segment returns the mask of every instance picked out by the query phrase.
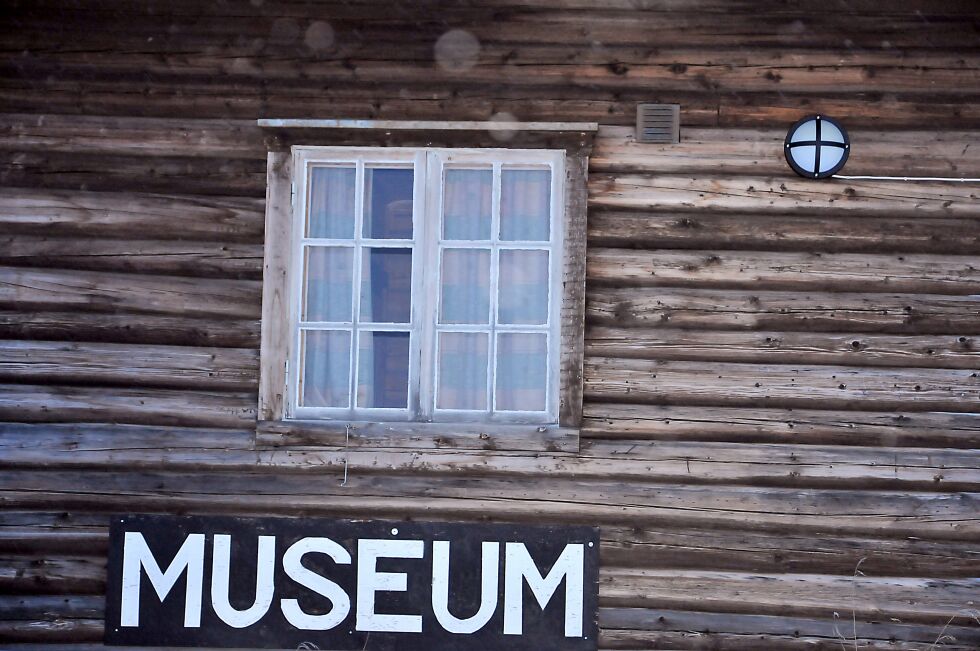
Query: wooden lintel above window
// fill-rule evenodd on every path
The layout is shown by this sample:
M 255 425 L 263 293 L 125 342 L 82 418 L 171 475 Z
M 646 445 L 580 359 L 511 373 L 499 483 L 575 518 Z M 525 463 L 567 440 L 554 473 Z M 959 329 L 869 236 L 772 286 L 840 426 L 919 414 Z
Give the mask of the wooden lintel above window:
M 284 151 L 294 145 L 317 146 L 393 146 L 416 147 L 532 148 L 563 149 L 574 155 L 588 155 L 599 128 L 596 122 L 447 121 L 334 119 L 286 119 L 264 118 L 256 122 L 268 135 L 266 143 L 270 151 Z

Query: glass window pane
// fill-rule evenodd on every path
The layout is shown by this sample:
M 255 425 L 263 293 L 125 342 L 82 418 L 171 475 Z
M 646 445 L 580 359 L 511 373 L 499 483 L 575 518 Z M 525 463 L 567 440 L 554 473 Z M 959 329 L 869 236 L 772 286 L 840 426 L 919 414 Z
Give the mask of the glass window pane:
M 307 236 L 315 238 L 352 239 L 354 235 L 355 167 L 314 167 L 311 171 L 311 184 L 309 216 L 307 227 Z
M 408 408 L 409 353 L 410 337 L 409 332 L 395 332 L 363 331 L 359 333 L 358 354 L 357 406 L 363 408 Z
M 549 251 L 523 250 L 501 250 L 499 262 L 498 305 L 498 322 L 506 324 L 546 324 L 548 320 L 549 258 Z
M 350 322 L 352 318 L 353 249 L 348 247 L 308 247 L 306 263 L 306 287 L 303 320 L 310 321 Z
M 360 321 L 379 323 L 409 323 L 411 319 L 412 250 L 408 248 L 366 248 L 362 252 L 361 290 L 360 297 Z
M 445 174 L 444 197 L 443 238 L 449 240 L 489 240 L 491 236 L 492 191 L 493 179 L 492 170 L 468 170 L 448 169 Z
M 496 409 L 515 411 L 544 411 L 546 407 L 547 365 L 547 339 L 545 334 L 502 333 L 498 334 L 496 354 L 497 360 L 495 389 L 496 393 Z
M 413 239 L 413 197 L 414 171 L 410 168 L 365 168 L 365 192 L 363 234 L 364 238 L 385 239 Z
M 304 343 L 303 386 L 300 405 L 310 407 L 349 407 L 350 373 L 350 333 L 345 331 L 316 331 L 308 330 L 303 332 Z
M 443 409 L 487 410 L 488 345 L 489 335 L 485 333 L 439 333 L 439 379 L 437 407 Z
M 508 241 L 548 241 L 550 237 L 550 210 L 551 174 L 550 170 L 516 170 L 504 169 L 501 176 L 500 239 Z
M 490 251 L 486 249 L 446 249 L 443 253 L 441 276 L 441 300 L 440 323 L 459 324 L 489 324 L 490 286 Z

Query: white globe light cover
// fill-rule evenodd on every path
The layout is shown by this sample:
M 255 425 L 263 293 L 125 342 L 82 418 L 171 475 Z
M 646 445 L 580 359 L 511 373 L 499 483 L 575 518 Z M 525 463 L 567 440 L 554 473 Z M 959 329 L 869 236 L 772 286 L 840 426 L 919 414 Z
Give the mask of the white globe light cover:
M 850 147 L 849 137 L 843 126 L 831 118 L 820 115 L 811 115 L 801 119 L 790 128 L 784 143 L 784 154 L 789 165 L 797 174 L 805 178 L 818 179 L 831 177 L 842 169 L 848 158 Z

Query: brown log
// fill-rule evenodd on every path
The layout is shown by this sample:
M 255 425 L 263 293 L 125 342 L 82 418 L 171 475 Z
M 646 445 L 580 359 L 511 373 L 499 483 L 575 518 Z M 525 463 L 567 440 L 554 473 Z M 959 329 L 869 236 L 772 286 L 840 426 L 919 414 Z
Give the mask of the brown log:
M 9 510 L 128 512 L 164 512 L 356 518 L 395 519 L 526 522 L 589 522 L 596 526 L 675 527 L 805 533 L 816 535 L 853 535 L 897 539 L 915 537 L 925 540 L 973 541 L 980 530 L 976 514 L 978 494 L 728 486 L 724 485 L 700 486 L 584 479 L 472 478 L 436 481 L 430 476 L 361 473 L 355 466 L 344 485 L 342 464 L 331 472 L 263 475 L 238 471 L 206 473 L 6 470 L 0 474 L 0 505 Z
M 833 577 L 814 575 L 762 575 L 734 573 L 658 570 L 608 570 L 600 573 L 600 604 L 609 607 L 637 607 L 776 615 L 791 615 L 832 619 L 834 612 L 847 612 L 863 618 L 893 617 L 903 622 L 917 622 L 941 626 L 960 613 L 975 597 L 975 580 L 938 580 L 892 577 L 880 578 L 863 576 Z
M 104 593 L 106 585 L 105 570 L 106 562 L 105 558 L 93 557 L 49 557 L 41 559 L 28 556 L 10 556 L 0 559 L 0 589 L 6 595 L 54 595 L 79 594 L 96 595 Z
M 586 402 L 582 439 L 633 439 L 720 441 L 745 442 L 920 447 L 969 448 L 980 447 L 980 414 L 900 411 L 894 412 L 827 411 L 811 410 L 716 407 L 694 407 Z
M 200 158 L 174 156 L 148 158 L 140 156 L 77 154 L 50 152 L 18 152 L 0 162 L 0 181 L 6 186 L 76 191 L 99 191 L 130 192 L 136 189 L 146 192 L 212 195 L 231 195 L 260 198 L 264 195 L 265 161 L 222 159 L 220 163 Z
M 830 179 L 818 184 L 786 175 L 782 177 L 750 177 L 645 175 L 635 174 L 626 175 L 592 174 L 589 179 L 590 198 L 589 204 L 591 208 L 672 211 L 686 210 L 770 214 L 784 214 L 889 215 L 897 217 L 980 217 L 976 189 L 969 184 L 915 183 L 897 184 L 889 181 L 864 181 Z
M 126 386 L 143 386 L 254 390 L 258 386 L 258 351 L 248 349 L 212 348 L 118 344 L 106 344 L 0 340 L 0 382 L 87 384 Z
M 14 339 L 126 343 L 134 344 L 258 348 L 259 324 L 258 319 L 222 319 L 125 313 L 105 314 L 78 312 L 38 312 L 26 313 L 14 309 L 0 311 L 0 337 Z
M 701 172 L 758 175 L 785 175 L 787 168 L 783 153 L 786 129 L 720 129 L 684 128 L 680 143 L 664 145 L 637 143 L 635 128 L 604 126 L 599 131 L 590 161 L 590 171 L 597 172 L 674 174 Z M 860 128 L 848 130 L 852 142 L 861 144 L 851 151 L 843 174 L 881 176 L 915 176 L 973 178 L 980 176 L 980 153 L 964 146 L 972 137 L 971 132 L 915 131 L 887 132 Z
M 222 393 L 185 390 L 104 388 L 4 384 L 0 388 L 0 420 L 25 422 L 112 422 L 157 425 L 178 425 L 212 427 L 246 427 L 255 422 L 256 397 L 254 393 Z
M 980 454 L 961 450 L 840 447 L 748 444 L 629 441 L 586 443 L 580 455 L 483 451 L 372 450 L 337 448 L 314 450 L 270 450 L 218 449 L 185 445 L 174 448 L 151 442 L 140 444 L 98 436 L 77 436 L 47 445 L 39 444 L 29 436 L 6 434 L 0 468 L 118 468 L 166 471 L 213 471 L 319 473 L 352 470 L 362 473 L 388 473 L 477 478 L 481 477 L 610 479 L 626 482 L 713 483 L 775 486 L 810 486 L 895 489 L 903 488 L 942 491 L 971 491 L 980 489 Z
M 189 195 L 159 195 L 127 192 L 121 193 L 5 188 L 0 193 L 0 227 L 6 234 L 39 235 L 62 237 L 143 238 L 230 242 L 261 243 L 264 223 L 264 200 L 233 197 L 197 197 Z
M 588 253 L 588 279 L 594 283 L 613 286 L 694 287 L 723 289 L 768 290 L 848 291 L 858 286 L 865 292 L 890 292 L 963 295 L 980 293 L 980 267 L 975 256 L 957 256 L 906 254 L 883 255 L 838 253 L 834 254 L 739 251 L 687 251 L 613 249 L 593 247 Z
M 264 160 L 266 151 L 263 135 L 255 123 L 247 120 L 227 121 L 180 119 L 154 119 L 96 116 L 74 116 L 23 114 L 0 114 L 0 150 L 20 151 L 55 152 L 78 154 L 132 155 L 155 157 L 173 156 L 177 151 L 182 156 L 191 157 Z
M 247 280 L 197 279 L 175 276 L 155 276 L 101 272 L 23 269 L 0 266 L 0 308 L 25 311 L 74 309 L 96 312 L 116 312 L 121 311 L 194 317 L 255 318 L 259 317 L 260 282 Z
M 861 336 L 827 333 L 699 331 L 668 328 L 622 328 L 593 326 L 586 330 L 586 351 L 588 356 L 714 362 L 817 364 L 856 366 L 975 369 L 980 367 L 980 351 L 975 347 L 980 343 L 973 337 L 961 339 L 953 336 L 909 336 L 866 334 Z
M 831 253 L 919 253 L 980 255 L 980 227 L 976 219 L 898 218 L 890 215 L 874 217 L 864 216 L 859 219 L 829 215 L 812 217 L 795 214 L 785 215 L 735 214 L 592 210 L 589 216 L 589 243 L 593 246 L 684 249 L 730 249 L 822 252 Z
M 964 343 L 972 336 L 980 334 L 980 301 L 975 297 L 915 295 L 762 291 L 756 292 L 658 288 L 601 288 L 590 288 L 587 294 L 587 317 L 595 325 L 735 330 L 834 332 L 842 333 L 943 334 L 954 335 Z
M 163 240 L 96 240 L 92 239 L 33 237 L 21 235 L 12 235 L 8 237 L 0 237 L 0 265 L 26 267 L 72 269 L 167 275 L 192 276 L 204 278 L 238 278 L 261 279 L 262 247 L 256 244 L 244 244 L 171 241 Z
M 633 403 L 757 407 L 972 412 L 980 412 L 980 375 L 975 371 L 955 369 L 875 369 L 835 366 L 774 365 L 649 360 L 593 357 L 585 361 L 585 391 L 589 399 Z

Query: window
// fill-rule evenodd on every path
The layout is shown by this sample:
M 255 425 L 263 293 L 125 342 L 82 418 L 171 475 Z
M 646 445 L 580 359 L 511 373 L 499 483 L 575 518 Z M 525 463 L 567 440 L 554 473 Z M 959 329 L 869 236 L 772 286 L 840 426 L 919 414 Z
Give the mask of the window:
M 582 413 L 585 295 L 585 255 L 588 158 L 598 127 L 595 123 L 382 121 L 372 120 L 262 119 L 269 145 L 258 406 L 257 446 L 351 446 L 448 447 L 507 450 L 577 450 Z
M 376 421 L 558 423 L 559 407 L 565 152 L 527 149 L 347 148 L 293 147 L 292 229 L 288 271 L 290 291 L 285 410 L 286 418 Z

